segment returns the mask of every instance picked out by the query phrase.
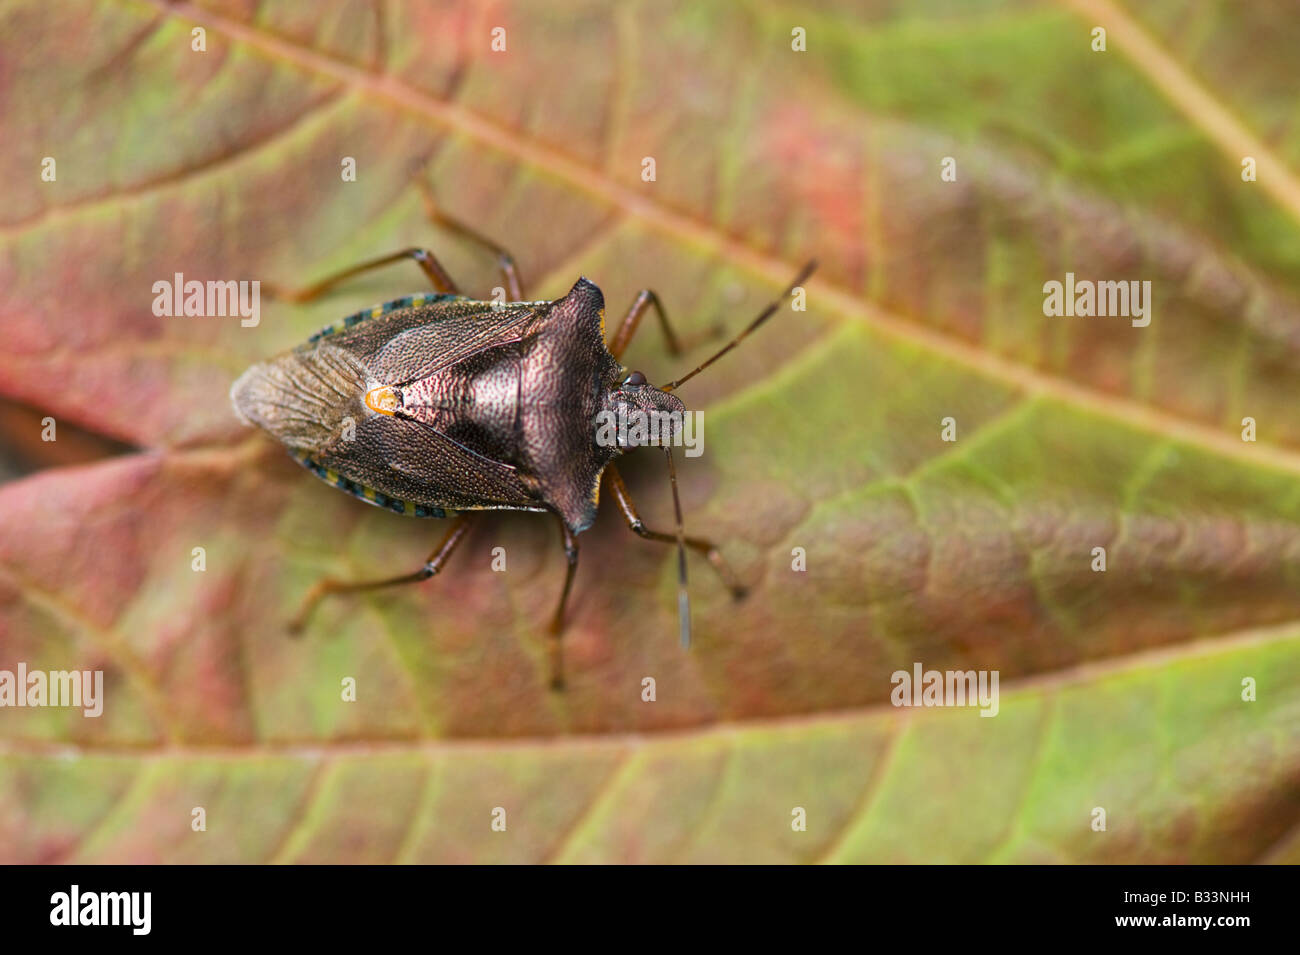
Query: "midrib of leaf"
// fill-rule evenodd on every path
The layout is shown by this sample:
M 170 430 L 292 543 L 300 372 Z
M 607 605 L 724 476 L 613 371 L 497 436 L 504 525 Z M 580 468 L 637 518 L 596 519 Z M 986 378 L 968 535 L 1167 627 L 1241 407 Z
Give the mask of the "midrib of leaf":
M 165 12 L 211 29 L 304 71 L 322 73 L 348 85 L 355 91 L 389 101 L 547 173 L 686 244 L 700 248 L 770 283 L 795 272 L 797 264 L 752 248 L 712 226 L 616 183 L 605 173 L 457 105 L 413 89 L 392 76 L 369 71 L 186 3 L 148 2 Z M 865 300 L 849 289 L 821 278 L 814 279 L 818 300 L 838 313 L 859 319 L 896 341 L 921 346 L 977 372 L 1007 384 L 1029 396 L 1049 396 L 1148 431 L 1211 450 L 1232 459 L 1300 474 L 1300 452 L 1262 442 L 1242 442 L 1238 435 L 1120 396 L 1095 391 L 1084 385 L 1017 364 L 973 345 L 927 328 Z M 1189 78 L 1166 56 L 1161 76 L 1180 90 L 1182 108 L 1209 97 Z M 1141 44 L 1135 23 L 1116 17 L 1127 43 Z M 1297 184 L 1293 204 L 1288 199 L 1282 203 L 1300 219 L 1300 188 Z M 1233 121 L 1219 106 L 1216 122 Z M 1269 157 L 1271 165 L 1286 170 L 1277 159 Z M 1257 160 L 1269 156 L 1261 145 Z M 1214 138 L 1226 150 L 1225 138 Z
M 918 720 L 930 718 L 946 710 L 900 710 L 890 703 L 875 703 L 857 707 L 740 721 L 720 721 L 697 727 L 632 732 L 503 737 L 352 739 L 333 741 L 303 740 L 260 740 L 255 742 L 208 745 L 182 742 L 138 745 L 127 743 L 71 743 L 58 741 L 0 738 L 0 756 L 65 757 L 107 755 L 155 760 L 203 758 L 221 760 L 274 757 L 312 761 L 345 757 L 418 754 L 436 756 L 456 753 L 489 755 L 529 748 L 601 747 L 635 752 L 643 746 L 725 739 L 739 733 L 758 733 L 878 720 Z M 1115 676 L 1158 669 L 1183 662 L 1300 639 L 1300 619 L 1262 627 L 1250 628 L 1215 637 L 1204 637 L 1184 643 L 1078 665 L 1002 683 L 1000 690 L 1004 707 L 1007 700 L 1098 683 Z

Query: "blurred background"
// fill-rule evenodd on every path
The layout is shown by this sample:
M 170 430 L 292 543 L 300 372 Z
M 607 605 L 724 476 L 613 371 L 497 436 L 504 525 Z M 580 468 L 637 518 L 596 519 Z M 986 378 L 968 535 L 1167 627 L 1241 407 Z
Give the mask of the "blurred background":
M 1294 63 L 1300 19 L 1292 2 L 943 0 L 786 3 L 31 2 L 0 3 L 0 669 L 102 669 L 105 710 L 0 708 L 0 862 L 1293 862 L 1300 858 L 1300 265 L 1300 134 Z M 642 286 L 657 290 L 688 349 L 673 360 L 649 321 L 624 360 L 660 382 L 693 367 L 816 256 L 805 312 L 783 313 L 680 394 L 704 415 L 705 455 L 679 463 L 687 532 L 716 538 L 752 595 L 735 605 L 702 561 L 691 560 L 695 647 L 677 646 L 672 549 L 636 539 L 608 505 L 582 542 L 566 642 L 568 691 L 548 692 L 544 627 L 564 576 L 555 522 L 522 514 L 483 520 L 441 577 L 420 586 L 325 603 L 301 640 L 283 626 L 316 578 L 397 574 L 420 566 L 443 527 L 370 508 L 318 481 L 233 417 L 226 394 L 239 372 L 355 310 L 428 287 L 413 264 L 393 265 L 308 306 L 261 301 L 260 321 L 154 315 L 154 282 L 187 279 L 303 284 L 340 267 L 415 244 L 432 249 L 465 290 L 483 297 L 499 282 L 489 256 L 424 220 L 416 180 L 429 183 L 443 207 L 512 250 L 532 299 L 560 297 L 583 274 L 603 288 L 612 325 Z M 890 674 L 914 666 L 999 672 L 1000 712 L 892 707 Z M 1044 282 L 1083 278 L 1152 282 L 1152 322 L 1044 315 Z M 671 498 L 657 453 L 623 468 L 647 524 L 671 527 Z

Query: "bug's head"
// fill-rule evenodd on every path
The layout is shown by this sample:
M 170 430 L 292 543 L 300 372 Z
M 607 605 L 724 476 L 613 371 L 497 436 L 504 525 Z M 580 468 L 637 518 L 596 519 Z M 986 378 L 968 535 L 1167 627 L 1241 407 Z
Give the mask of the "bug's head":
M 649 383 L 645 375 L 639 371 L 626 371 L 620 373 L 606 397 L 607 420 L 616 425 L 610 436 L 621 450 L 669 442 L 681 429 L 685 405 L 681 400 Z
M 610 383 L 601 417 L 606 421 L 597 428 L 597 443 L 609 447 L 616 444 L 620 451 L 648 444 L 662 445 L 667 458 L 676 522 L 678 566 L 678 606 L 682 646 L 690 645 L 690 611 L 687 587 L 686 552 L 687 540 L 685 536 L 672 447 L 676 435 L 683 430 L 683 418 L 687 414 L 684 404 L 671 392 L 716 362 L 776 313 L 783 301 L 811 275 L 817 264 L 809 261 L 779 298 L 772 302 L 739 334 L 704 362 L 682 377 L 659 387 L 650 384 L 643 373 L 619 368 Z M 639 423 L 644 429 L 641 433 L 628 426 L 630 422 Z
M 770 303 L 744 330 L 704 362 L 682 377 L 661 386 L 652 386 L 642 372 L 619 367 L 609 381 L 603 408 L 598 419 L 597 443 L 609 447 L 617 446 L 619 451 L 647 445 L 669 446 L 682 430 L 685 405 L 670 392 L 703 371 L 737 346 L 776 312 L 782 303 L 816 268 L 815 260 L 805 265 L 779 298 Z

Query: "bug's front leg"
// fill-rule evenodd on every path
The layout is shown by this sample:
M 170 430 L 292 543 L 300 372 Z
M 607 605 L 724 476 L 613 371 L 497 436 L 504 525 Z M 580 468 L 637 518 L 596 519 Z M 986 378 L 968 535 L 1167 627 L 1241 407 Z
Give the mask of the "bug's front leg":
M 563 671 L 562 640 L 565 610 L 575 575 L 579 551 L 576 537 L 561 517 L 560 522 L 563 535 L 567 565 L 565 582 L 559 602 L 549 627 L 551 674 L 550 686 L 553 690 L 562 690 L 564 685 Z
M 661 303 L 656 293 L 649 289 L 642 289 L 638 294 L 617 328 L 608 348 L 611 354 L 616 360 L 620 358 L 635 334 L 646 311 L 653 306 L 655 310 L 665 337 L 669 353 L 675 356 L 681 353 L 679 341 L 673 332 Z
M 350 582 L 329 578 L 322 579 L 307 594 L 298 613 L 289 624 L 291 633 L 299 633 L 305 626 L 316 606 L 324 596 L 334 593 L 349 593 L 423 581 L 437 574 L 468 532 L 472 515 L 463 514 L 455 518 L 446 535 L 421 568 L 412 573 L 374 581 Z
M 638 513 L 617 467 L 612 463 L 605 468 L 604 480 L 631 530 L 645 539 L 672 544 L 678 543 L 676 534 L 653 531 L 646 527 Z M 742 599 L 748 591 L 738 581 L 716 545 L 707 539 L 684 537 L 685 546 L 705 556 L 735 599 Z

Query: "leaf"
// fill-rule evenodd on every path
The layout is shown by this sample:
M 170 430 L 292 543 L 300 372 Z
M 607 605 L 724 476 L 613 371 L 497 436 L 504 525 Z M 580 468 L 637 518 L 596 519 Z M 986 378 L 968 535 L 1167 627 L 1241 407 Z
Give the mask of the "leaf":
M 365 5 L 14 4 L 2 12 L 3 181 L 15 184 L 0 212 L 0 394 L 131 447 L 132 453 L 0 485 L 0 668 L 103 669 L 107 704 L 98 719 L 67 709 L 0 709 L 0 857 L 2 861 L 1295 862 L 1300 754 L 1300 420 L 1291 413 L 1300 346 L 1300 208 L 1293 96 L 1278 83 L 1297 40 L 1289 25 L 1226 5 L 1003 2 L 785 6 Z M 734 605 L 702 562 L 691 564 L 697 645 L 677 647 L 672 551 L 634 538 L 608 508 L 582 543 L 566 646 L 568 691 L 547 691 L 545 629 L 565 563 L 551 520 L 507 514 L 480 523 L 441 577 L 421 586 L 324 603 L 305 637 L 289 640 L 283 625 L 319 576 L 375 577 L 418 568 L 442 530 L 361 505 L 315 479 L 233 418 L 225 393 L 242 369 L 361 307 L 426 287 L 416 268 L 392 266 L 307 307 L 263 300 L 260 323 L 154 316 L 152 283 L 175 275 L 297 285 L 385 251 L 428 245 L 465 287 L 484 295 L 499 281 L 485 255 L 425 222 L 415 179 L 431 184 L 444 208 L 513 250 L 533 298 L 558 297 L 583 273 L 603 288 L 611 325 L 642 286 L 655 287 L 690 347 L 672 360 L 648 322 L 627 360 L 662 381 L 699 362 L 815 256 L 807 310 L 781 316 L 681 393 L 705 414 L 705 455 L 680 465 L 688 530 L 718 540 L 752 595 Z M 1065 275 L 1152 281 L 1152 322 L 1044 316 L 1043 284 Z M 999 713 L 891 706 L 892 673 L 924 668 L 998 671 Z M 628 482 L 649 526 L 672 526 L 662 465 L 630 457 Z M 1244 148 L 1268 175 L 1240 180 Z M 1090 50 L 1094 24 L 1108 26 L 1109 50 Z M 57 158 L 57 181 L 39 181 L 42 157 Z M 807 28 L 808 52 L 791 50 L 792 27 Z M 957 159 L 957 181 L 939 179 L 942 157 Z M 491 831 L 493 808 L 507 810 L 507 833 Z M 507 572 L 490 571 L 495 546 L 506 548 Z

